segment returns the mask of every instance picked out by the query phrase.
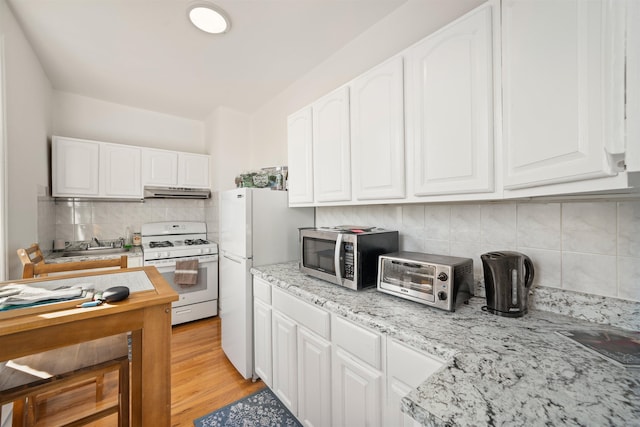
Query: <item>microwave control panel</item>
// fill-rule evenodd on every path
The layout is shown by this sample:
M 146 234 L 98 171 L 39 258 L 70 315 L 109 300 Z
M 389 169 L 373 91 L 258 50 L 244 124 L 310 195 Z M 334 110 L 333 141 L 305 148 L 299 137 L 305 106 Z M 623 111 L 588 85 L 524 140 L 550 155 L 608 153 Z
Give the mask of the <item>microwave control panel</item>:
M 354 273 L 355 269 L 354 262 L 354 247 L 353 243 L 349 242 L 343 243 L 344 257 L 344 268 L 343 277 L 348 280 L 354 280 Z

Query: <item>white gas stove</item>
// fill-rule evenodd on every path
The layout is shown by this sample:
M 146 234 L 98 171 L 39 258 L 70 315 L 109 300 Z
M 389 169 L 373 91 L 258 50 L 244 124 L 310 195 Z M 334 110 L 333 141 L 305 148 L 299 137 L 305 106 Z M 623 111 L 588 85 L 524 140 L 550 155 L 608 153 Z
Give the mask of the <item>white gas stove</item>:
M 175 222 L 159 222 L 142 224 L 141 232 L 144 266 L 155 266 L 171 286 L 179 295 L 179 300 L 172 304 L 172 325 L 217 315 L 218 311 L 217 303 L 218 297 L 218 243 L 208 241 L 206 237 L 206 224 L 201 222 L 177 221 Z M 188 285 L 175 283 L 174 277 L 177 263 L 181 261 L 193 261 L 198 260 L 197 283 Z
M 141 233 L 143 250 L 143 261 L 162 260 L 174 258 L 193 257 L 204 255 L 214 255 L 218 253 L 218 245 L 214 242 L 206 240 L 206 224 L 201 222 L 156 222 L 142 225 Z

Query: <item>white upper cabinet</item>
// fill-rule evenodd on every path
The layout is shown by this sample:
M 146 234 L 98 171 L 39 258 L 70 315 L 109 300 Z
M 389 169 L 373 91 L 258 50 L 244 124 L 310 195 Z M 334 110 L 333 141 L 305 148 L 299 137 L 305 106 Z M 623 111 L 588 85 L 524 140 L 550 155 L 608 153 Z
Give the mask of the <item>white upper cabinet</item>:
M 178 152 L 145 148 L 143 152 L 142 162 L 143 166 L 143 185 L 166 186 L 176 185 L 178 178 Z
M 142 198 L 141 171 L 141 148 L 123 145 L 102 143 L 100 149 L 100 164 L 103 172 L 100 175 L 102 181 L 100 186 L 101 190 L 101 196 L 108 197 L 121 197 Z
M 403 73 L 403 58 L 398 56 L 378 66 L 351 82 L 351 127 L 352 171 L 355 199 L 360 200 L 405 198 L 405 163 Z
M 52 196 L 57 197 L 75 197 L 80 196 L 99 197 L 100 143 L 91 141 L 54 136 L 52 140 Z
M 349 115 L 349 92 L 348 87 L 343 87 L 319 99 L 312 106 L 313 169 L 314 183 L 314 201 L 319 202 L 326 202 L 347 201 L 351 200 L 351 167 L 350 144 Z
M 312 111 L 310 106 L 288 117 L 287 125 L 288 131 L 288 187 L 289 203 L 293 205 L 303 203 L 312 203 L 314 199 L 313 190 L 313 161 L 312 128 Z
M 205 155 L 186 153 L 178 153 L 178 186 L 184 187 L 203 188 L 209 188 L 209 156 Z
M 178 152 L 166 150 L 144 148 L 142 152 L 142 165 L 143 186 L 172 186 L 192 188 L 209 188 L 209 156 L 206 155 Z
M 485 192 L 493 191 L 494 183 L 493 33 L 492 28 L 492 6 L 488 4 L 473 11 L 407 50 L 407 80 L 406 84 L 409 178 L 413 194 L 417 196 Z
M 503 92 L 504 111 L 503 121 L 505 189 L 516 189 L 614 175 L 623 170 L 625 146 L 624 127 L 625 22 L 623 1 L 529 0 L 504 0 L 502 8 Z
M 142 198 L 140 151 L 137 147 L 64 137 L 54 136 L 52 142 L 52 196 L 57 197 L 85 197 L 108 198 Z

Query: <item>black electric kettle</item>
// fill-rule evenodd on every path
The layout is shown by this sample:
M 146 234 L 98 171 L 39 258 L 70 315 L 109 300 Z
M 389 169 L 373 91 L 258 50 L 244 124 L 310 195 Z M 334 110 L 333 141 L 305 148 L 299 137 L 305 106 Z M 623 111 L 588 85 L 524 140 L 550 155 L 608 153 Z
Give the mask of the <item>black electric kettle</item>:
M 482 309 L 497 315 L 508 317 L 520 317 L 527 313 L 528 295 L 534 276 L 534 267 L 529 257 L 521 253 L 509 251 L 501 251 L 497 252 L 491 252 L 481 255 L 484 275 L 487 306 Z

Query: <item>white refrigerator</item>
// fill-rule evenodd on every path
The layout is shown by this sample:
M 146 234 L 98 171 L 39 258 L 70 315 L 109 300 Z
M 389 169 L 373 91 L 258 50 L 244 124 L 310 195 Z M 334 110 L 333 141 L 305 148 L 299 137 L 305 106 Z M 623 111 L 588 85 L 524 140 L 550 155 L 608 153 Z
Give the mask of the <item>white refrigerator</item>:
M 313 208 L 288 208 L 288 192 L 254 188 L 240 188 L 222 192 L 220 196 L 219 240 L 219 313 L 221 320 L 221 339 L 223 352 L 246 380 L 254 376 L 253 355 L 253 300 L 251 267 L 265 265 L 295 260 L 299 260 L 298 228 L 315 226 L 315 212 Z

